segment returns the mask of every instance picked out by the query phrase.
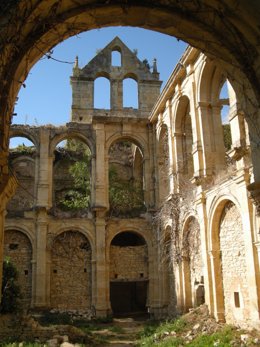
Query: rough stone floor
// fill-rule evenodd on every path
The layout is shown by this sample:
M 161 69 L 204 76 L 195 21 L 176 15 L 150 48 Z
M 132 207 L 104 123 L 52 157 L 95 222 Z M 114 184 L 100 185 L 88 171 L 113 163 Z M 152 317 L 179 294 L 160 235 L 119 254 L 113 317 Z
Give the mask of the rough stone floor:
M 100 347 L 107 347 L 111 346 L 116 347 L 134 346 L 138 338 L 139 334 L 143 329 L 145 321 L 137 319 L 131 318 L 113 318 L 113 327 L 109 329 L 102 329 L 94 333 L 99 336 L 101 341 L 103 337 L 105 341 L 100 343 Z

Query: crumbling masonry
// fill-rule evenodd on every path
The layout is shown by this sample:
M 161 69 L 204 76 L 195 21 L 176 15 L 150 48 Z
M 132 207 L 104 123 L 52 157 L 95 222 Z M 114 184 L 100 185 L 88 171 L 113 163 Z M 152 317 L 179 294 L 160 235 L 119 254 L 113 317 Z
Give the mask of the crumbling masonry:
M 11 152 L 10 164 L 17 177 L 19 184 L 16 194 L 8 204 L 5 225 L 5 252 L 18 266 L 24 307 L 45 307 L 66 310 L 94 311 L 99 316 L 140 311 L 148 311 L 157 318 L 185 310 L 205 302 L 216 319 L 230 323 L 255 326 L 259 325 L 259 229 L 258 212 L 248 195 L 247 186 L 253 182 L 253 175 L 247 125 L 238 95 L 219 66 L 196 49 L 188 47 L 162 91 L 155 61 L 151 69 L 126 47 L 119 38 L 115 38 L 82 69 L 76 60 L 71 81 L 73 99 L 70 123 L 60 127 L 49 126 L 37 127 L 14 125 L 11 129 L 11 137 L 24 136 L 33 142 L 34 148 Z M 56 150 L 60 141 L 78 139 L 87 145 L 90 153 L 90 203 L 76 212 L 59 208 L 58 197 L 65 198 L 72 181 L 67 167 L 77 160 Z M 118 177 L 126 182 L 137 182 L 142 192 L 140 196 L 142 202 L 135 211 L 112 211 L 110 193 L 112 167 L 117 169 Z M 95 79 L 106 76 L 110 83 L 110 110 L 94 109 Z M 123 107 L 123 81 L 127 78 L 135 79 L 138 89 L 138 109 Z M 222 125 L 221 110 L 224 104 L 229 106 L 228 125 Z M 121 65 L 113 66 L 111 56 L 116 51 L 121 55 Z M 229 99 L 221 99 L 220 90 L 225 82 L 228 86 Z M 224 136 L 223 127 L 232 134 L 229 140 Z

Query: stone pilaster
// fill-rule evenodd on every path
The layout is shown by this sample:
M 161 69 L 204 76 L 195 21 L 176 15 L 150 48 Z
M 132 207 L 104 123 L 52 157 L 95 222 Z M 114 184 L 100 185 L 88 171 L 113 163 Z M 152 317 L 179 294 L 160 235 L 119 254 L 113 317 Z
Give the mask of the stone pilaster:
M 37 251 L 36 255 L 35 274 L 35 286 L 34 284 L 35 291 L 33 299 L 33 303 L 35 307 L 44 307 L 48 306 L 48 301 L 46 293 L 47 291 L 47 236 L 48 228 L 47 213 L 46 209 L 42 207 L 37 209 L 37 217 L 35 222 L 36 238 L 36 247 Z
M 107 159 L 105 155 L 105 133 L 104 124 L 96 124 L 95 131 L 96 129 L 96 159 L 95 161 L 96 165 L 95 176 L 93 179 L 95 185 L 95 189 L 94 208 L 108 208 L 108 166 Z
M 40 138 L 40 145 L 39 160 L 38 171 L 37 200 L 36 205 L 39 207 L 45 207 L 49 208 L 52 203 L 52 176 L 53 160 L 49 153 L 49 130 L 41 127 Z
M 209 308 L 209 310 L 212 314 L 214 311 L 214 305 L 212 295 L 212 288 L 211 269 L 209 256 L 208 249 L 208 231 L 207 227 L 208 223 L 208 219 L 206 207 L 206 200 L 204 192 L 200 192 L 197 197 L 196 204 L 197 215 L 200 217 L 199 220 L 200 229 L 201 245 L 202 259 L 204 270 L 204 275 L 205 297 L 205 301 Z
M 105 215 L 104 211 L 100 210 L 96 210 L 96 220 L 95 224 L 96 228 L 96 274 L 95 278 L 96 282 L 95 285 L 96 290 L 95 297 L 93 301 L 95 305 L 95 308 L 97 317 L 107 316 L 107 315 L 111 310 L 109 300 L 109 278 L 108 263 L 106 257 L 106 228 Z

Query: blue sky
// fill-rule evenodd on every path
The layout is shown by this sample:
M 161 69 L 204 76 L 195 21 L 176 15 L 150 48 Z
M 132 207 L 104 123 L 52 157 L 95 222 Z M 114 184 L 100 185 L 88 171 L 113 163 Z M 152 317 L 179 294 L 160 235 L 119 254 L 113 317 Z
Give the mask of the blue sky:
M 137 55 L 140 60 L 147 59 L 151 66 L 154 58 L 157 58 L 157 64 L 161 79 L 164 85 L 187 46 L 185 42 L 177 40 L 176 38 L 156 32 L 138 28 L 124 27 L 109 27 L 85 32 L 66 40 L 58 45 L 53 49 L 52 57 L 67 63 L 58 62 L 45 56 L 40 59 L 31 70 L 25 82 L 25 88 L 21 87 L 15 109 L 17 116 L 13 117 L 13 124 L 41 125 L 46 124 L 61 125 L 70 121 L 71 93 L 70 78 L 76 55 L 79 57 L 79 66 L 83 67 L 95 56 L 98 50 L 103 48 L 117 36 L 132 50 L 137 49 L 138 53 Z M 11 139 L 10 147 L 13 147 L 20 143 L 30 144 L 25 138 L 21 139 Z M 109 94 L 109 90 L 97 94 L 100 99 L 99 103 L 106 102 L 102 99 L 105 93 Z M 228 107 L 224 107 L 222 116 L 225 120 L 228 111 Z M 227 94 L 225 87 L 222 97 Z M 130 92 L 126 95 L 131 98 Z
M 60 125 L 70 121 L 71 93 L 70 81 L 69 78 L 72 72 L 73 64 L 77 55 L 79 56 L 79 66 L 83 68 L 96 54 L 97 50 L 105 47 L 115 36 L 119 36 L 120 38 L 131 50 L 135 49 L 139 50 L 137 55 L 140 60 L 147 59 L 151 66 L 153 58 L 156 58 L 161 80 L 165 83 L 170 75 L 170 74 L 186 48 L 187 44 L 173 37 L 144 29 L 125 27 L 109 27 L 85 32 L 64 41 L 53 49 L 52 57 L 69 63 L 62 63 L 43 57 L 31 70 L 25 82 L 26 87 L 21 89 L 18 96 L 19 98 L 14 112 L 18 114 L 13 119 L 13 124 L 23 124 L 36 125 L 49 124 Z

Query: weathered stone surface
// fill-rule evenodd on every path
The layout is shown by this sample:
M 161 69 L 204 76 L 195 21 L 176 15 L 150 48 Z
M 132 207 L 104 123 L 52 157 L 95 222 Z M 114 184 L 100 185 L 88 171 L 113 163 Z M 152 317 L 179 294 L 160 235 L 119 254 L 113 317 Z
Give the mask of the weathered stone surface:
M 83 69 L 75 65 L 72 79 L 73 91 L 72 122 L 62 127 L 14 127 L 12 132 L 33 139 L 36 149 L 35 163 L 26 166 L 16 158 L 18 176 L 27 184 L 29 191 L 34 187 L 35 198 L 32 211 L 26 204 L 20 190 L 14 199 L 13 216 L 9 214 L 6 220 L 6 228 L 30 235 L 32 246 L 32 305 L 38 307 L 53 307 L 65 310 L 91 311 L 90 316 L 104 316 L 111 313 L 112 281 L 131 282 L 145 282 L 141 293 L 144 311 L 147 306 L 151 314 L 157 317 L 187 310 L 205 300 L 211 314 L 221 321 L 243 325 L 259 326 L 259 291 L 258 285 L 260 245 L 258 215 L 247 194 L 247 186 L 259 178 L 258 149 L 249 146 L 259 142 L 256 135 L 259 128 L 258 123 L 245 122 L 253 107 L 245 101 L 244 88 L 236 84 L 217 62 L 204 55 L 195 48 L 188 47 L 155 104 L 149 117 L 147 111 L 150 91 L 143 86 L 148 82 L 159 86 L 158 75 L 149 72 L 130 52 L 126 52 L 131 61 L 137 63 L 135 73 L 140 73 L 139 90 L 148 90 L 147 95 L 139 94 L 139 110 L 124 109 L 121 104 L 122 90 L 120 84 L 123 77 L 122 72 L 133 66 L 132 63 L 121 67 L 111 67 L 111 51 L 121 48 L 123 57 L 125 47 L 117 39 Z M 64 185 L 68 189 L 72 183 L 68 173 L 69 161 L 62 164 L 54 161 L 54 151 L 57 144 L 66 138 L 77 138 L 88 144 L 91 152 L 91 211 L 78 215 L 71 213 L 53 214 L 55 192 L 61 192 Z M 136 218 L 113 217 L 109 212 L 109 162 L 116 164 L 121 177 L 128 181 L 137 177 L 142 184 L 146 214 L 139 213 Z M 96 63 L 113 75 L 111 97 L 112 110 L 94 110 L 92 103 L 92 82 L 99 74 Z M 113 244 L 114 237 L 125 232 L 137 234 L 144 240 L 142 245 L 122 247 Z M 228 151 L 225 146 L 221 110 L 228 103 L 230 110 L 228 119 L 231 135 Z M 134 144 L 131 150 L 120 150 L 110 151 L 114 144 L 129 141 Z M 228 89 L 228 98 L 222 99 L 220 91 L 226 80 Z M 169 247 L 163 251 L 166 230 L 169 230 Z M 163 254 L 173 252 L 163 264 Z M 81 245 L 85 239 L 88 244 L 88 252 Z M 119 289 L 120 298 L 125 298 L 123 287 Z M 62 237 L 71 234 L 69 241 Z M 23 202 L 22 214 L 18 211 Z M 142 86 L 142 76 L 147 78 Z M 55 164 L 57 174 L 55 183 Z M 136 146 L 140 151 L 132 150 Z

